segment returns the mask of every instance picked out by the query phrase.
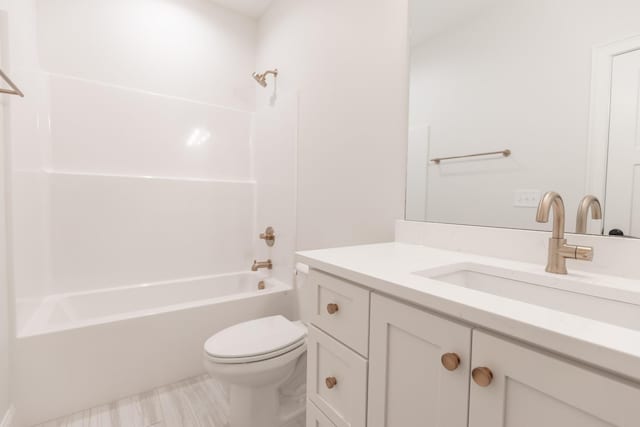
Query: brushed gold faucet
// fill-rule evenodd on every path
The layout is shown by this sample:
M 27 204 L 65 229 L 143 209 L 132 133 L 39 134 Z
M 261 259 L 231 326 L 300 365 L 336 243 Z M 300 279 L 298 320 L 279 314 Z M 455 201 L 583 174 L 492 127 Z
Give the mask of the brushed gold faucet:
M 553 208 L 553 224 L 552 237 L 549 241 L 547 272 L 558 274 L 567 274 L 566 259 L 586 260 L 591 261 L 593 258 L 593 248 L 580 246 L 568 245 L 565 236 L 565 209 L 563 201 L 560 195 L 555 192 L 547 192 L 543 197 L 538 207 L 536 221 L 540 223 L 548 223 L 550 213 Z
M 601 204 L 597 197 L 590 195 L 586 195 L 581 201 L 578 210 L 576 224 L 576 234 L 587 234 L 587 225 L 589 209 L 591 212 L 591 216 L 593 220 L 598 220 L 602 219 L 602 209 Z
M 262 268 L 266 268 L 270 270 L 272 269 L 273 265 L 272 266 L 272 261 L 269 259 L 265 261 L 258 261 L 254 260 L 251 270 L 255 272 Z

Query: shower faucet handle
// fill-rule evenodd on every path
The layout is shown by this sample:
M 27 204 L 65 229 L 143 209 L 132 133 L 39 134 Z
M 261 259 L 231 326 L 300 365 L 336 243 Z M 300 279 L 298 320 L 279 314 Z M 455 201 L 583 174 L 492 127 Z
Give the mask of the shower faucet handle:
M 270 226 L 266 228 L 265 232 L 260 234 L 258 238 L 265 240 L 265 243 L 270 247 L 274 246 L 276 237 L 275 234 L 274 228 Z

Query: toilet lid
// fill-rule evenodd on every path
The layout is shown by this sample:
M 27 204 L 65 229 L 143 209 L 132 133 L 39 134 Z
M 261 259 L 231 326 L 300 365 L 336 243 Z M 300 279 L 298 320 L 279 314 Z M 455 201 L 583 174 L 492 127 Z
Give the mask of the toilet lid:
M 273 353 L 282 354 L 281 350 L 295 348 L 299 346 L 306 336 L 306 330 L 302 327 L 279 315 L 258 319 L 238 324 L 223 330 L 209 338 L 205 344 L 205 351 L 212 357 L 218 359 L 254 359 L 258 356 L 269 355 Z

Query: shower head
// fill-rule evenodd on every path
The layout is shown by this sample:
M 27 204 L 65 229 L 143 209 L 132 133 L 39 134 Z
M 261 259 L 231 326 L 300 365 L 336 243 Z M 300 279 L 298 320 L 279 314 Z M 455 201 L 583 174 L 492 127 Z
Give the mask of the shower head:
M 266 79 L 267 75 L 272 74 L 276 77 L 278 76 L 278 71 L 279 70 L 276 69 L 272 70 L 268 70 L 263 73 L 258 73 L 254 72 L 252 75 L 253 77 L 260 86 L 264 87 L 268 86 L 267 85 Z

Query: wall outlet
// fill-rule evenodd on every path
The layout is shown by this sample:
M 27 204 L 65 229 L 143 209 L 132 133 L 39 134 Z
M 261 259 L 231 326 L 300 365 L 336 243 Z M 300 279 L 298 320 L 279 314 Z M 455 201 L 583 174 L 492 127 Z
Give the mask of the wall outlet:
M 541 197 L 541 190 L 516 190 L 514 194 L 514 207 L 520 207 L 537 208 L 539 204 Z

